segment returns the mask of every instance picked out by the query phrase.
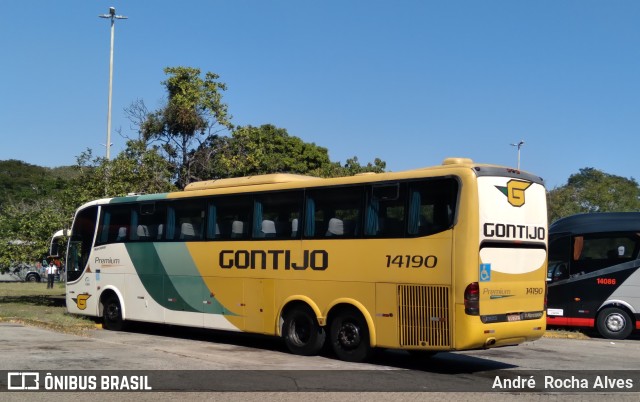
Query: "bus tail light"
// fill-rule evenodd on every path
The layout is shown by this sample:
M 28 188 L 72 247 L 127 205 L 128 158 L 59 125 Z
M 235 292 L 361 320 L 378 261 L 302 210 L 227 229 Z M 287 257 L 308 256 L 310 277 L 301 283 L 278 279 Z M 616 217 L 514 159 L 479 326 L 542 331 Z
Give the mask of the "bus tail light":
M 479 286 L 478 282 L 473 282 L 468 285 L 465 290 L 464 295 L 465 313 L 469 315 L 479 315 L 479 305 L 480 295 Z

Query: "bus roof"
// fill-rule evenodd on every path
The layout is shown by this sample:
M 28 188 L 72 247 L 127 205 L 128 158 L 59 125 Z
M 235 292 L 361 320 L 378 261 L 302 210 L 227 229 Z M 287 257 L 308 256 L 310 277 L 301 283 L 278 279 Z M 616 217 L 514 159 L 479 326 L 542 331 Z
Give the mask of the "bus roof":
M 229 178 L 195 182 L 187 185 L 183 191 L 192 191 L 238 187 L 288 183 L 299 182 L 297 183 L 313 181 L 313 185 L 319 184 L 324 181 L 329 182 L 331 179 L 322 178 L 305 175 L 282 173 L 268 174 L 243 177 Z M 410 170 L 402 172 L 395 172 L 375 173 L 371 172 L 361 173 L 354 176 L 337 178 L 333 179 L 353 180 L 354 177 L 372 176 L 385 177 L 392 177 L 393 173 L 408 174 L 429 170 L 444 169 L 454 167 L 469 168 L 475 170 L 476 175 L 480 176 L 503 175 L 512 175 L 515 177 L 524 178 L 534 182 L 542 184 L 543 180 L 539 177 L 525 172 L 499 166 L 474 163 L 472 159 L 455 157 L 453 158 L 446 158 L 441 165 Z
M 603 213 L 592 213 L 578 214 L 559 219 L 550 226 L 549 231 L 550 234 L 562 233 L 581 234 L 611 232 L 640 231 L 640 212 L 607 212 Z
M 147 194 L 129 194 L 125 196 L 100 199 L 88 202 L 77 209 L 83 209 L 90 206 L 103 204 L 154 201 L 169 198 L 177 198 L 208 195 L 213 194 L 232 194 L 238 192 L 245 192 L 271 190 L 276 186 L 281 189 L 289 189 L 330 185 L 337 185 L 374 182 L 379 181 L 408 179 L 441 174 L 452 174 L 456 168 L 460 171 L 467 170 L 478 176 L 504 176 L 527 180 L 544 185 L 543 179 L 530 173 L 503 166 L 476 163 L 472 159 L 455 157 L 444 159 L 441 165 L 396 172 L 368 173 L 342 177 L 330 178 L 323 178 L 298 174 L 278 173 L 202 181 L 189 184 L 183 190 L 169 193 Z M 434 173 L 426 175 L 426 170 Z
M 273 174 L 269 174 L 241 177 L 229 178 L 195 182 L 187 185 L 184 190 L 187 191 L 192 191 L 208 189 L 247 186 L 266 184 L 273 184 L 294 182 L 314 180 L 323 180 L 320 178 L 312 176 L 283 173 L 275 173 Z

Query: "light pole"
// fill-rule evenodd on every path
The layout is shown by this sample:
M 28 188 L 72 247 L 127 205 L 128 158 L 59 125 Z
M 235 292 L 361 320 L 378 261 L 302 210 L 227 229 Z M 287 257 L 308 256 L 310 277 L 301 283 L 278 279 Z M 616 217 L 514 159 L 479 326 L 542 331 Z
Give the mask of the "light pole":
M 517 147 L 517 169 L 520 170 L 520 154 L 521 148 L 524 144 L 525 142 L 522 140 L 521 140 L 517 143 L 513 143 L 509 145 Z
M 107 124 L 106 158 L 108 160 L 110 159 L 111 133 L 111 121 L 112 99 L 113 66 L 114 35 L 115 19 L 127 19 L 128 17 L 123 16 L 115 14 L 115 8 L 110 6 L 109 10 L 109 14 L 98 15 L 101 18 L 111 19 L 110 64 L 109 75 L 108 109 Z

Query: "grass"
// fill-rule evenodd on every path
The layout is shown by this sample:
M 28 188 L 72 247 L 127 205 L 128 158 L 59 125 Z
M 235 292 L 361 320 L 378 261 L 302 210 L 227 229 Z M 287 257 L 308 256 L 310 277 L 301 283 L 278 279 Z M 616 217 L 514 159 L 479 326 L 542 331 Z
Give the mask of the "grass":
M 64 283 L 56 283 L 53 289 L 47 289 L 45 282 L 37 283 L 15 282 L 0 283 L 0 322 L 14 322 L 47 328 L 80 335 L 96 327 L 95 322 L 87 318 L 68 314 L 65 305 L 65 290 Z
M 14 322 L 43 327 L 63 332 L 72 333 L 81 335 L 87 331 L 95 329 L 97 324 L 90 318 L 68 314 L 65 305 L 65 288 L 64 283 L 56 283 L 53 289 L 47 289 L 45 282 L 38 283 L 22 282 L 0 283 L 0 322 Z M 590 339 L 587 335 L 579 331 L 555 328 L 547 330 L 544 336 L 551 338 L 574 339 Z
M 575 329 L 571 329 L 567 330 L 568 329 L 552 328 L 547 328 L 544 337 L 548 338 L 563 339 L 591 339 L 591 337 L 579 330 Z

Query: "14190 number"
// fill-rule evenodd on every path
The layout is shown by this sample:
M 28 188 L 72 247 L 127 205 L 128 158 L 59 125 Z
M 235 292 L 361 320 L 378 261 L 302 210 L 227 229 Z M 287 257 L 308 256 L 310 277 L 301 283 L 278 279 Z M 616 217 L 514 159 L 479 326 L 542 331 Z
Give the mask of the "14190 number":
M 402 268 L 435 268 L 437 265 L 437 257 L 434 255 L 429 255 L 425 256 L 419 255 L 386 255 L 386 267 L 389 268 L 393 267 Z

